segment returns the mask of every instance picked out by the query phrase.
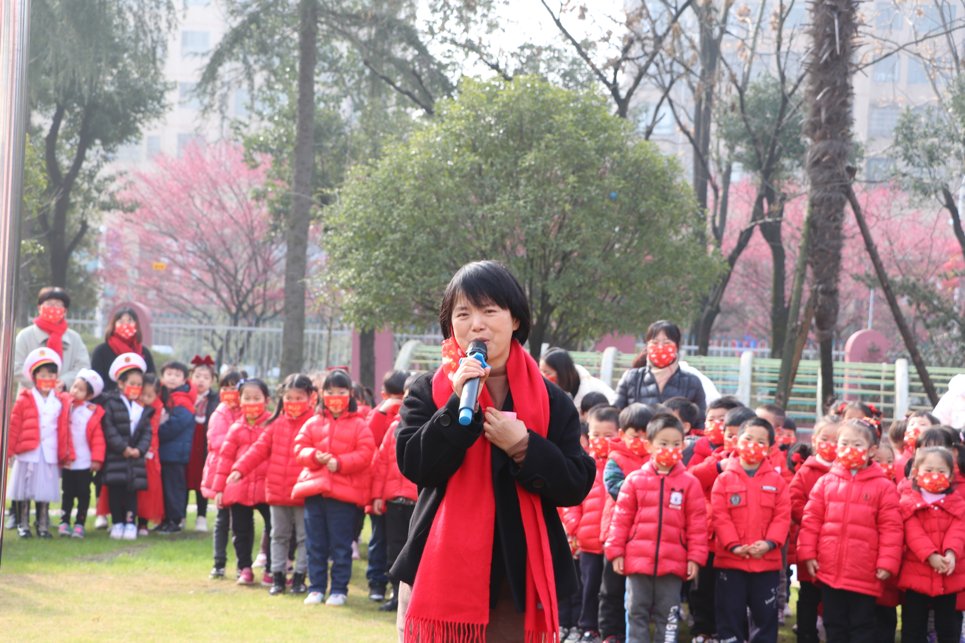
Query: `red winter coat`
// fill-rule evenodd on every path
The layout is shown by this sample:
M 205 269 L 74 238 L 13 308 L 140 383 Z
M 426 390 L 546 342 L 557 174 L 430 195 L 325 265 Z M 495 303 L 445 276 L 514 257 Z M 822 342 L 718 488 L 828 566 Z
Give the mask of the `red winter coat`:
M 213 413 L 208 423 L 207 440 L 207 454 L 203 472 L 201 490 L 204 497 L 211 499 L 215 498 L 214 483 L 217 470 L 218 455 L 229 428 L 241 418 L 240 410 L 233 410 L 224 403 L 220 403 Z
M 374 443 L 378 449 L 382 443 L 389 427 L 395 423 L 398 418 L 401 407 L 401 403 L 389 405 L 384 412 L 380 411 L 381 405 L 376 407 L 368 414 L 366 422 L 373 436 Z
M 387 502 L 396 498 L 405 498 L 415 502 L 418 498 L 418 489 L 415 484 L 403 476 L 398 465 L 396 453 L 396 446 L 397 442 L 395 432 L 400 420 L 396 419 L 388 428 L 380 445 L 373 457 L 373 472 L 371 490 L 371 500 L 381 499 Z
M 268 425 L 251 446 L 235 463 L 231 471 L 241 472 L 243 479 L 267 463 L 265 482 L 266 486 L 265 495 L 268 504 L 276 506 L 303 506 L 303 499 L 293 499 L 292 492 L 302 468 L 295 460 L 294 447 L 295 437 L 301 428 L 312 416 L 312 411 L 307 411 L 298 418 L 292 419 L 283 413 Z
M 883 569 L 894 575 L 898 573 L 902 554 L 903 530 L 898 505 L 898 494 L 894 485 L 875 462 L 854 474 L 837 464 L 817 482 L 805 507 L 798 542 L 798 560 L 803 561 L 817 559 L 819 566 L 817 579 L 833 588 L 876 596 L 882 593 L 882 584 L 875 576 L 877 569 Z
M 713 452 L 698 464 L 689 466 L 688 472 L 698 480 L 705 498 L 705 507 L 707 518 L 707 541 L 709 549 L 712 549 L 714 536 L 711 501 L 713 485 L 720 474 L 726 460 L 730 457 L 731 453 L 720 448 Z
M 810 456 L 800 467 L 789 485 L 792 521 L 789 545 L 795 548 L 795 563 L 799 558 L 796 551 L 797 540 L 806 503 L 814 486 L 821 477 L 830 471 L 831 467 L 818 460 L 815 456 Z M 797 565 L 797 571 L 799 580 L 813 583 L 816 579 L 808 573 L 805 565 Z
M 29 452 L 40 446 L 40 426 L 39 411 L 31 389 L 23 389 L 16 399 L 11 416 L 8 435 L 8 455 L 17 455 Z M 75 459 L 70 430 L 70 411 L 72 403 L 71 397 L 65 393 L 51 393 L 58 396 L 62 406 L 57 425 L 57 449 L 59 465 L 63 466 Z M 104 461 L 104 454 L 102 449 L 100 461 Z
M 641 468 L 649 459 L 649 455 L 639 456 L 630 451 L 621 438 L 617 437 L 611 440 L 608 462 L 613 461 L 623 474 L 623 480 L 631 473 Z M 600 541 L 605 542 L 608 533 L 611 520 L 616 507 L 616 494 L 611 494 L 607 484 L 606 471 L 606 466 L 604 466 L 604 486 L 608 488 L 601 520 Z
M 688 467 L 693 467 L 700 464 L 714 453 L 722 449 L 724 445 L 713 445 L 707 436 L 703 436 L 694 443 L 693 455 L 688 463 Z
M 946 551 L 951 550 L 959 562 L 965 554 L 965 501 L 957 493 L 950 493 L 934 503 L 928 504 L 917 490 L 912 489 L 900 498 L 900 513 L 904 521 L 904 553 L 898 583 L 899 589 L 910 590 L 930 596 L 947 595 L 965 590 L 965 567 L 958 563 L 950 576 L 943 576 L 934 571 L 926 560 L 932 554 L 944 555 Z
M 346 412 L 335 419 L 326 409 L 323 414 L 315 415 L 300 430 L 295 441 L 295 453 L 297 461 L 303 468 L 293 491 L 293 497 L 302 498 L 318 495 L 364 507 L 370 499 L 371 485 L 371 464 L 375 446 L 364 416 L 358 413 Z M 316 460 L 316 453 L 331 453 L 337 461 L 337 470 L 333 472 Z
M 715 552 L 714 567 L 720 569 L 737 569 L 749 572 L 776 571 L 782 566 L 781 547 L 787 538 L 790 526 L 790 502 L 786 484 L 782 476 L 765 459 L 752 478 L 744 470 L 738 458 L 729 458 L 724 465 L 724 469 L 714 484 L 712 492 L 712 517 L 715 533 Z M 759 559 L 738 557 L 730 551 L 733 547 L 747 545 L 761 540 L 769 541 L 777 545 Z
M 86 406 L 93 412 L 87 423 L 86 430 L 86 434 L 87 444 L 91 454 L 91 461 L 103 465 L 105 457 L 106 445 L 101 422 L 104 415 L 104 409 L 99 405 L 87 402 L 82 404 Z
M 268 462 L 264 461 L 246 476 L 233 484 L 226 484 L 226 480 L 238 461 L 244 456 L 265 430 L 265 423 L 269 416 L 266 412 L 253 425 L 242 418 L 234 423 L 228 431 L 219 453 L 213 488 L 216 493 L 223 492 L 222 506 L 237 504 L 252 506 L 266 503 L 266 481 Z
M 562 515 L 565 528 L 567 533 L 576 539 L 581 551 L 592 554 L 603 554 L 603 540 L 601 536 L 601 528 L 603 516 L 603 512 L 609 498 L 603 480 L 603 471 L 606 463 L 606 459 L 596 459 L 596 475 L 592 488 L 581 504 L 575 506 L 562 508 Z
M 787 458 L 788 452 L 779 448 L 778 446 L 774 446 L 771 450 L 768 457 L 772 466 L 785 480 L 788 484 L 793 479 L 794 473 L 788 465 Z
M 673 575 L 686 578 L 688 561 L 704 566 L 708 556 L 705 501 L 698 481 L 679 463 L 666 475 L 659 474 L 651 462 L 628 477 L 621 490 L 605 546 L 606 557 L 609 561 L 623 555 L 626 574 Z

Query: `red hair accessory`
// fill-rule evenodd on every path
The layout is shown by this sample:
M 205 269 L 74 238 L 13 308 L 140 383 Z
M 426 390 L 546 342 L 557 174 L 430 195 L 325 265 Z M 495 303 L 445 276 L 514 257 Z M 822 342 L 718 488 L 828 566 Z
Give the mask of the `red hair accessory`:
M 803 462 L 803 459 L 799 450 L 791 456 L 791 460 L 794 464 L 799 465 Z
M 210 355 L 200 356 L 201 355 L 196 355 L 192 358 L 190 363 L 194 366 L 207 366 L 213 368 L 215 365 L 214 361 Z

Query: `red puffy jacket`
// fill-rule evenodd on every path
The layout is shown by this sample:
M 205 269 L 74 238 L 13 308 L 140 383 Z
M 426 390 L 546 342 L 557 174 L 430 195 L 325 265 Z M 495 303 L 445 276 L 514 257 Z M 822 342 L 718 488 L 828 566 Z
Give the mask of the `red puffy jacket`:
M 268 462 L 264 461 L 240 480 L 231 484 L 226 484 L 226 480 L 237 462 L 244 456 L 264 431 L 269 414 L 265 413 L 253 424 L 241 419 L 235 422 L 228 431 L 219 453 L 213 488 L 216 493 L 223 492 L 222 506 L 237 504 L 252 506 L 266 503 L 266 481 Z
M 18 396 L 13 407 L 8 431 L 8 455 L 18 455 L 32 451 L 40 446 L 40 425 L 39 412 L 31 389 L 23 389 Z M 70 411 L 72 399 L 68 393 L 50 393 L 57 396 L 62 406 L 57 425 L 57 451 L 59 464 L 63 466 L 75 459 L 70 430 Z M 103 450 L 100 459 L 103 463 Z
M 104 415 L 104 408 L 99 405 L 87 402 L 81 403 L 88 407 L 92 412 L 86 426 L 86 434 L 87 444 L 91 454 L 91 461 L 102 465 L 104 463 L 106 447 L 102 426 L 102 419 Z
M 700 464 L 713 454 L 721 450 L 724 445 L 713 445 L 710 441 L 708 437 L 704 436 L 697 440 L 694 444 L 693 454 L 688 463 L 688 467 L 692 468 Z
M 224 403 L 220 403 L 209 420 L 207 434 L 207 454 L 203 472 L 201 490 L 204 497 L 211 499 L 215 498 L 214 481 L 217 470 L 217 459 L 230 426 L 241 418 L 240 409 L 234 410 Z
M 612 461 L 623 475 L 617 486 L 622 485 L 627 475 L 641 468 L 649 459 L 649 454 L 639 456 L 630 451 L 620 436 L 610 440 L 610 451 L 608 457 L 608 462 Z M 607 491 L 601 520 L 600 541 L 605 543 L 616 504 L 617 493 L 611 493 L 611 486 L 606 474 L 607 467 L 604 465 L 604 485 Z
M 232 470 L 240 472 L 244 478 L 267 462 L 266 483 L 266 499 L 268 504 L 276 506 L 303 506 L 304 500 L 292 498 L 293 489 L 302 468 L 295 460 L 294 449 L 295 435 L 314 413 L 309 410 L 296 419 L 292 419 L 283 413 L 270 423 L 246 452 L 235 463 Z
M 791 504 L 791 515 L 792 519 L 789 544 L 795 548 L 795 562 L 797 562 L 796 547 L 802 518 L 804 513 L 804 509 L 813 488 L 819 479 L 831 469 L 830 465 L 826 464 L 815 456 L 810 456 L 801 466 L 791 481 L 789 489 Z M 798 580 L 814 583 L 815 579 L 807 570 L 804 565 L 797 565 Z
M 781 547 L 787 538 L 790 526 L 790 502 L 786 484 L 782 476 L 765 459 L 752 477 L 747 475 L 738 458 L 730 458 L 723 464 L 724 469 L 714 484 L 712 492 L 712 517 L 715 533 L 715 552 L 714 567 L 721 569 L 737 569 L 749 572 L 775 571 L 780 569 L 782 564 Z M 759 559 L 739 557 L 730 551 L 736 546 L 749 545 L 761 540 L 773 542 L 776 546 Z
M 894 485 L 875 462 L 854 474 L 838 464 L 818 480 L 805 506 L 798 542 L 798 561 L 817 560 L 819 567 L 817 579 L 833 588 L 876 596 L 882 593 L 882 584 L 876 577 L 876 569 L 883 569 L 894 575 L 898 573 L 902 556 L 903 528 L 898 506 L 898 494 Z
M 695 465 L 690 465 L 687 471 L 698 480 L 705 498 L 705 509 L 707 517 L 707 541 L 709 550 L 713 548 L 714 534 L 712 516 L 712 507 L 711 503 L 713 486 L 722 471 L 724 463 L 730 458 L 731 452 L 720 448 L 713 452 L 702 461 Z
M 771 450 L 768 457 L 772 466 L 788 483 L 793 479 L 794 473 L 788 465 L 787 458 L 788 454 L 787 450 L 783 450 L 775 445 Z
M 383 441 L 387 430 L 395 423 L 398 418 L 401 407 L 401 398 L 398 403 L 386 404 L 387 400 L 375 408 L 368 414 L 366 422 L 371 432 L 377 449 L 379 448 Z M 384 406 L 386 407 L 384 411 L 380 410 Z
M 932 554 L 944 555 L 950 549 L 958 562 L 965 554 L 965 501 L 957 493 L 950 493 L 934 503 L 928 504 L 917 490 L 911 489 L 900 498 L 900 509 L 904 524 L 904 553 L 898 584 L 900 589 L 913 591 L 930 596 L 937 596 L 955 593 L 965 590 L 965 567 L 958 563 L 950 576 L 941 575 L 934 571 L 926 559 Z
M 620 492 L 616 508 L 605 545 L 607 559 L 612 560 L 623 555 L 626 574 L 643 574 L 659 576 L 672 574 L 683 578 L 687 578 L 687 563 L 691 561 L 701 565 L 706 563 L 708 552 L 706 537 L 706 514 L 705 501 L 698 481 L 679 463 L 666 475 L 659 474 L 651 462 L 628 476 Z
M 601 529 L 604 507 L 606 507 L 608 496 L 603 479 L 603 471 L 607 460 L 597 458 L 596 463 L 596 475 L 592 488 L 581 504 L 575 506 L 562 508 L 562 514 L 564 525 L 568 534 L 575 538 L 581 551 L 592 554 L 603 554 L 603 541 L 601 537 Z
M 373 458 L 373 475 L 370 495 L 372 500 L 381 499 L 387 502 L 396 498 L 405 498 L 415 502 L 418 498 L 418 489 L 415 484 L 403 476 L 398 465 L 396 453 L 396 446 L 397 442 L 395 432 L 400 420 L 396 419 L 388 428 L 381 443 Z
M 293 497 L 302 498 L 318 495 L 364 507 L 370 499 L 371 485 L 371 464 L 375 446 L 364 416 L 358 413 L 346 412 L 335 419 L 327 410 L 322 414 L 313 416 L 300 430 L 295 441 L 295 451 L 297 462 L 304 467 L 293 490 Z M 332 472 L 316 460 L 316 453 L 328 453 L 335 457 L 337 464 L 336 472 Z

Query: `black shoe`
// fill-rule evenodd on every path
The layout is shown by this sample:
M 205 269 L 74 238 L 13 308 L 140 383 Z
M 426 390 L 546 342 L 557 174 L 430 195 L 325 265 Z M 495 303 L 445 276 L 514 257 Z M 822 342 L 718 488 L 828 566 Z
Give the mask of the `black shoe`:
M 52 538 L 52 534 L 48 531 L 44 529 L 45 530 L 39 530 L 38 528 L 38 532 L 37 534 L 39 538 L 44 539 L 50 539 Z
M 169 528 L 169 523 L 166 521 L 162 521 L 161 523 L 154 527 L 151 531 L 154 533 L 160 534 L 167 533 Z
M 29 527 L 18 526 L 17 529 L 18 536 L 23 539 L 27 539 L 32 538 L 32 533 Z
M 219 579 L 224 579 L 225 575 L 225 569 L 223 566 L 221 567 L 216 566 L 212 568 L 209 577 L 212 579 L 221 580 Z
M 396 612 L 398 608 L 398 602 L 396 598 L 393 598 L 378 607 L 378 611 L 385 612 Z
M 385 596 L 386 588 L 383 586 L 370 586 L 369 591 L 368 597 L 370 601 L 377 602 L 381 602 L 385 600 Z
M 272 585 L 268 593 L 272 596 L 282 594 L 286 591 L 286 576 L 284 572 L 274 572 L 272 575 Z
M 291 583 L 291 594 L 304 594 L 308 592 L 305 582 L 306 574 L 297 572 L 292 575 Z

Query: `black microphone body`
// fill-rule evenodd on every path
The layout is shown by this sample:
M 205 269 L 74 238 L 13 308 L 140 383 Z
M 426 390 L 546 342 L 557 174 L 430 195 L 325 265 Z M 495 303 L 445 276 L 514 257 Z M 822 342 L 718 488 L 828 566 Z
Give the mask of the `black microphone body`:
M 465 383 L 460 397 L 459 414 L 458 420 L 460 425 L 467 426 L 471 423 L 472 419 L 478 399 L 480 388 L 480 378 L 473 378 Z M 470 343 L 467 353 L 467 359 L 476 359 L 482 364 L 484 368 L 488 366 L 486 362 L 488 355 L 488 350 L 485 342 L 477 340 Z

